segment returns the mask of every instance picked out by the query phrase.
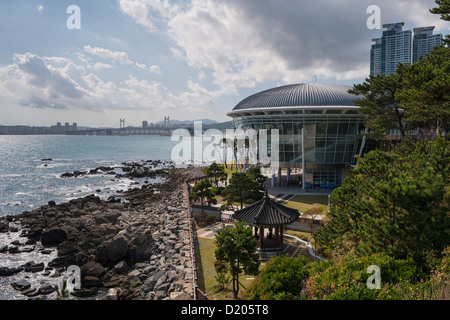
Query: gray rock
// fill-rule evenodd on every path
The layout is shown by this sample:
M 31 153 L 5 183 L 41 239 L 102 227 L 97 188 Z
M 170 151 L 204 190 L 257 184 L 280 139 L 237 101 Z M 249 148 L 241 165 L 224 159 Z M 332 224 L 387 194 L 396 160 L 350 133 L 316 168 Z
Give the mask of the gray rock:
M 4 277 L 13 275 L 18 273 L 22 271 L 23 271 L 23 268 L 21 266 L 20 268 L 14 267 L 8 268 L 10 267 L 0 267 L 0 276 Z
M 123 274 L 127 273 L 130 269 L 130 268 L 126 262 L 124 261 L 119 261 L 114 267 L 114 271 L 118 274 Z
M 38 291 L 40 295 L 47 295 L 52 293 L 55 292 L 56 289 L 50 284 L 45 284 L 39 288 Z
M 41 244 L 45 246 L 56 245 L 62 242 L 66 239 L 66 234 L 65 230 L 62 229 L 57 227 L 53 227 L 43 231 L 41 235 Z
M 108 257 L 111 262 L 117 262 L 126 258 L 127 257 L 128 249 L 128 245 L 124 238 L 123 237 L 119 237 L 111 242 L 108 247 L 107 250 Z
M 96 287 L 94 288 L 103 287 L 103 283 L 102 282 L 99 278 L 91 276 L 86 276 L 84 279 L 84 287 L 87 288 L 91 288 Z
M 23 290 L 29 289 L 31 286 L 31 285 L 28 281 L 24 280 L 22 280 L 17 282 L 11 283 L 11 286 L 16 290 L 22 291 Z
M 94 261 L 90 261 L 83 265 L 80 268 L 82 276 L 91 276 L 95 277 L 100 278 L 105 274 L 105 270 L 103 266 L 101 264 Z

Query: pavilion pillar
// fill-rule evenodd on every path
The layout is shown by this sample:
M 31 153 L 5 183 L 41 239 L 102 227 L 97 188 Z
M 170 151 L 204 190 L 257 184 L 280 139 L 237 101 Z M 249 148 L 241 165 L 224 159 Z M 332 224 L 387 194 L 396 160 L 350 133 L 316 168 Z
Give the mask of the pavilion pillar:
M 275 247 L 279 247 L 279 226 L 276 226 L 275 229 Z
M 280 228 L 280 245 L 284 243 L 283 235 L 283 231 L 284 227 L 282 226 L 278 227 Z
M 259 232 L 260 232 L 259 235 L 259 246 L 260 248 L 264 248 L 263 238 L 264 236 L 264 227 L 261 226 Z

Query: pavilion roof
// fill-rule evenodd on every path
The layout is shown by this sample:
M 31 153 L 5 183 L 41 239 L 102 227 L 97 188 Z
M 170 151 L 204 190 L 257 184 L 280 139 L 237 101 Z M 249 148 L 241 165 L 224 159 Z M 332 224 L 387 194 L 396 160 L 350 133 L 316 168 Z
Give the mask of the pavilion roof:
M 235 211 L 233 218 L 239 221 L 243 221 L 248 224 L 252 225 L 269 227 L 287 225 L 292 223 L 299 218 L 300 214 L 297 210 L 284 206 L 271 199 L 267 192 L 266 192 L 265 196 L 260 200 L 240 210 Z

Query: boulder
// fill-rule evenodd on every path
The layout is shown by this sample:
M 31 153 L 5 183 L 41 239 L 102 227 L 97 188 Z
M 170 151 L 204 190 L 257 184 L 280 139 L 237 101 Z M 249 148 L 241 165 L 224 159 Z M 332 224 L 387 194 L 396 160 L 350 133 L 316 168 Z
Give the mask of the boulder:
M 118 237 L 110 242 L 107 249 L 108 259 L 113 263 L 117 262 L 126 258 L 128 253 L 128 245 L 126 241 L 123 237 Z
M 66 239 L 66 231 L 58 227 L 51 227 L 51 228 L 43 230 L 41 236 L 41 244 L 45 246 L 56 245 L 62 242 Z
M 40 295 L 47 295 L 53 293 L 56 289 L 50 284 L 45 284 L 39 288 L 38 291 Z
M 100 278 L 105 274 L 105 270 L 103 266 L 99 263 L 94 261 L 89 261 L 80 268 L 82 277 L 83 276 L 90 276 Z
M 24 280 L 22 280 L 17 282 L 11 283 L 11 286 L 16 290 L 22 291 L 23 290 L 29 289 L 31 286 L 31 285 L 28 281 Z
M 5 277 L 13 275 L 18 273 L 24 270 L 23 269 L 23 268 L 14 267 L 8 268 L 10 267 L 0 267 L 0 276 Z
M 94 288 L 103 287 L 103 283 L 102 282 L 99 278 L 91 276 L 86 276 L 84 279 L 84 287 L 87 288 Z
M 130 269 L 130 268 L 126 262 L 124 261 L 119 261 L 114 267 L 114 271 L 118 274 L 123 274 L 127 273 Z

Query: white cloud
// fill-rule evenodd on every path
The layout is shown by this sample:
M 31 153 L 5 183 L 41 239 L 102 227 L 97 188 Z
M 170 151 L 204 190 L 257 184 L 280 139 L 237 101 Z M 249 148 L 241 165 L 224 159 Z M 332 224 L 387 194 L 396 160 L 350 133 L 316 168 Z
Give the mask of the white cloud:
M 44 8 L 41 4 L 38 6 L 38 11 L 41 12 L 45 9 Z
M 435 5 L 434 0 L 402 0 L 398 1 L 376 0 L 372 3 L 350 0 L 330 1 L 322 0 L 310 1 L 234 0 L 223 1 L 215 0 L 193 0 L 180 5 L 180 1 L 156 0 L 120 0 L 121 10 L 143 26 L 152 25 L 151 32 L 166 33 L 176 45 L 169 48 L 173 57 L 184 61 L 198 72 L 208 72 L 222 95 L 238 94 L 240 88 L 250 88 L 265 82 L 292 83 L 313 81 L 315 75 L 319 79 L 353 80 L 365 78 L 369 73 L 369 52 L 372 38 L 377 36 L 366 28 L 367 8 L 371 3 L 381 6 L 383 23 L 395 21 L 406 21 L 416 26 L 443 24 L 436 15 L 429 14 L 428 10 Z
M 117 63 L 123 66 L 132 66 L 136 67 L 141 70 L 148 71 L 158 74 L 162 74 L 161 70 L 160 70 L 159 66 L 155 65 L 148 67 L 144 64 L 137 62 L 131 60 L 126 52 L 117 51 L 113 51 L 109 49 L 97 47 L 92 47 L 89 45 L 83 47 L 85 53 L 99 57 L 103 59 L 108 60 L 112 63 Z M 95 69 L 102 68 L 109 68 L 113 66 L 109 64 L 100 63 L 96 63 L 94 66 Z
M 181 106 L 186 106 L 188 110 L 198 112 L 202 115 L 207 113 L 203 104 L 210 101 L 204 89 L 192 83 L 188 85 L 188 91 L 177 95 L 173 94 L 170 89 L 159 82 L 143 80 L 131 75 L 124 81 L 104 81 L 94 73 L 95 69 L 108 68 L 107 64 L 96 63 L 87 65 L 77 64 L 70 59 L 58 57 L 43 57 L 30 53 L 24 54 L 15 54 L 13 63 L 0 69 L 0 105 L 9 106 L 18 106 L 42 109 L 88 110 L 95 111 L 131 110 L 166 113 L 177 109 Z M 153 72 L 160 72 L 159 67 L 152 65 Z M 196 108 L 190 109 L 194 104 Z

